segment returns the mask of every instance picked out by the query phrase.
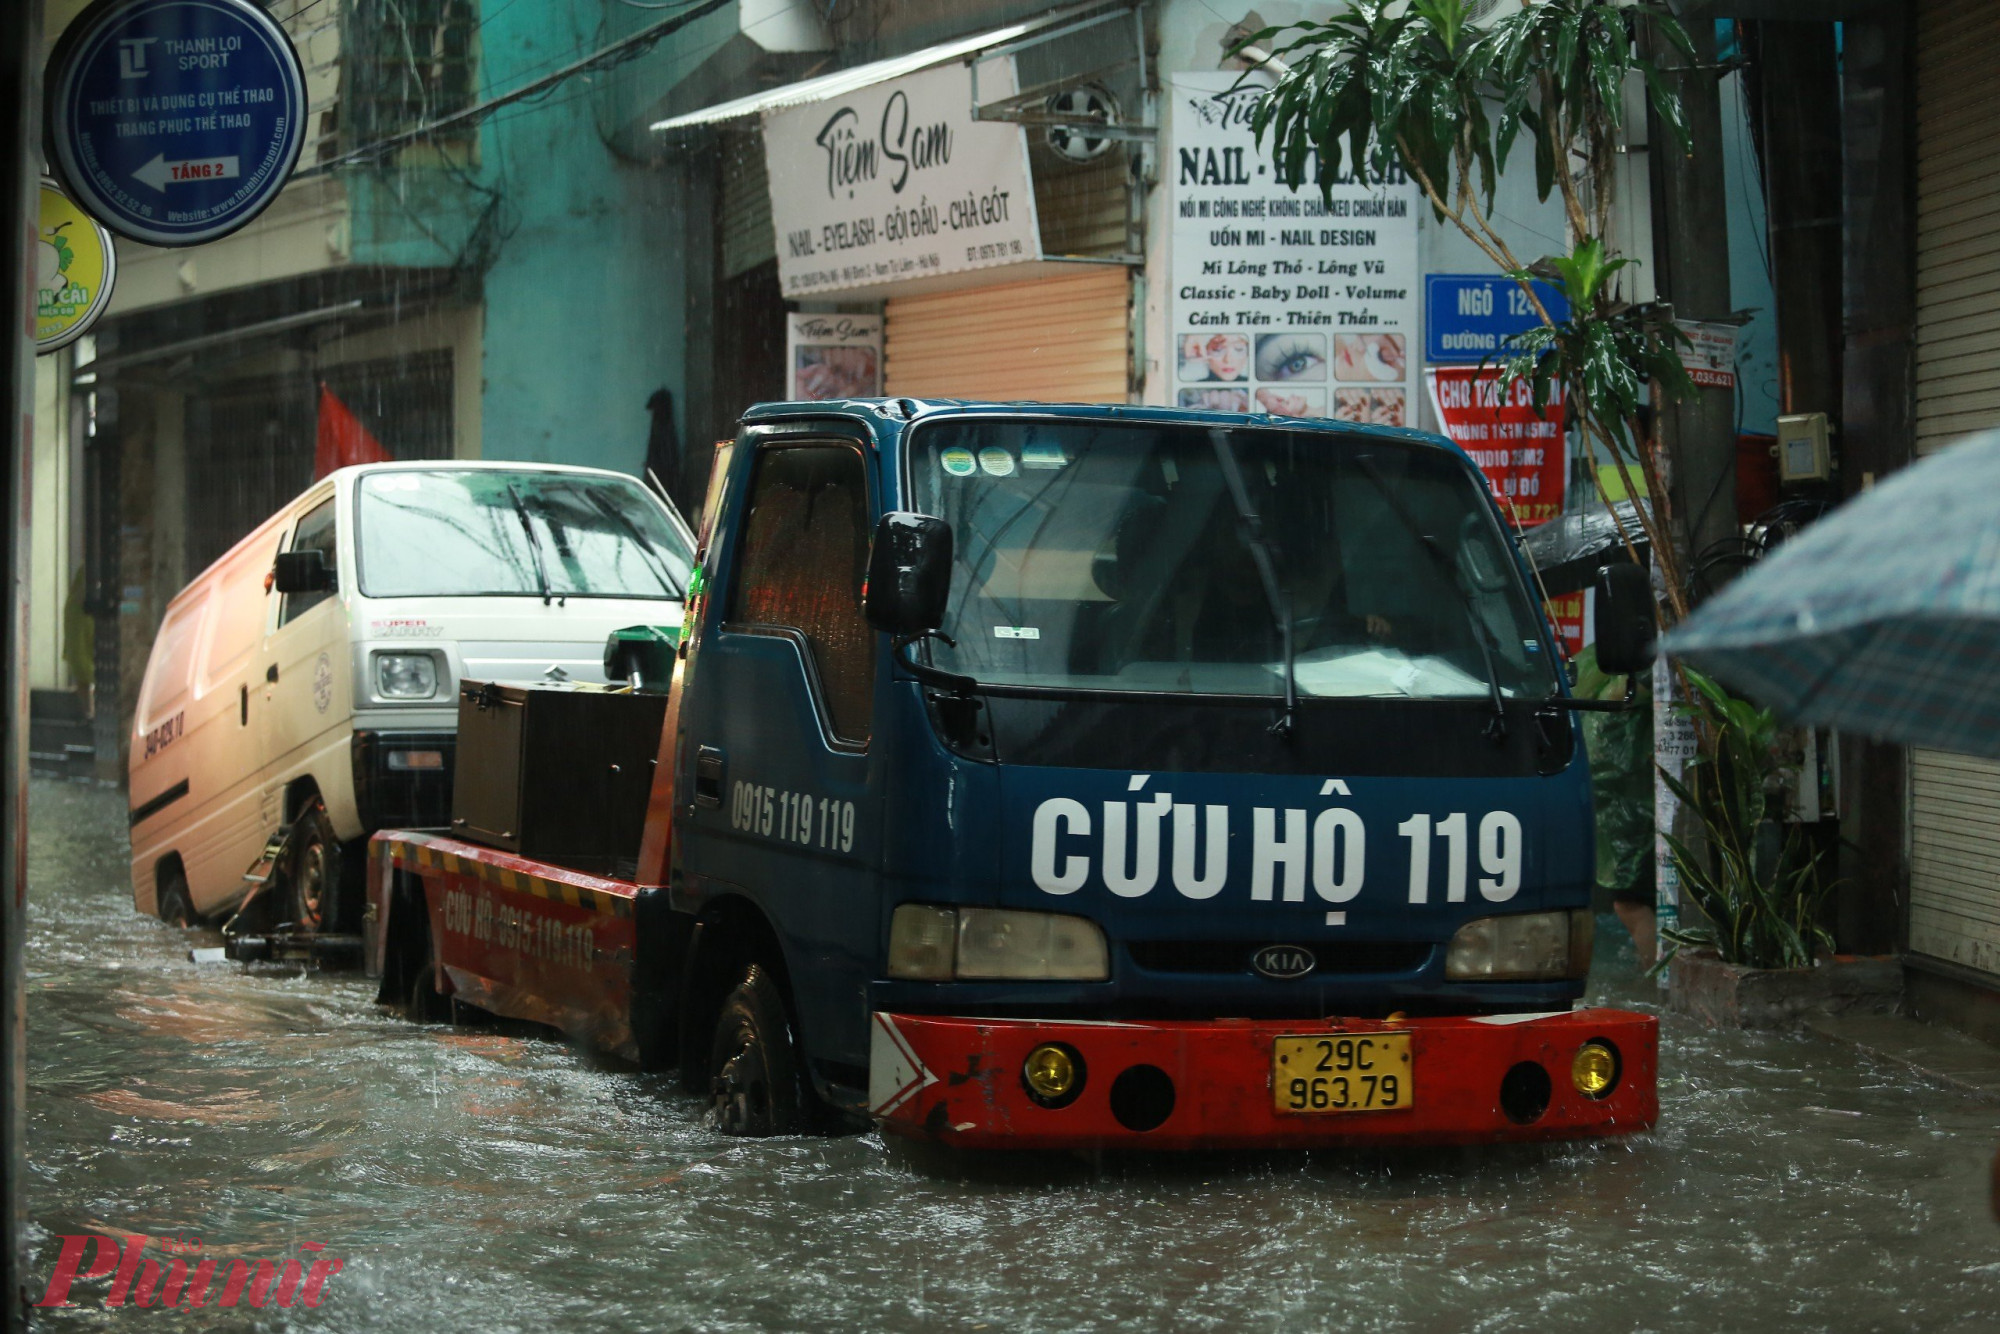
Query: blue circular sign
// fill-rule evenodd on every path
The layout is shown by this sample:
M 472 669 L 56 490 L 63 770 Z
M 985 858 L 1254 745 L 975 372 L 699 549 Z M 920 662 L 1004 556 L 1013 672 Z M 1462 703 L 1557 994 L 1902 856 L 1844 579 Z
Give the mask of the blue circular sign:
M 306 109 L 302 64 L 287 34 L 264 10 L 248 0 L 103 0 L 73 22 L 50 60 L 48 121 L 56 165 L 75 198 L 104 225 L 122 235 L 160 247 L 204 243 L 237 230 L 257 216 L 285 185 L 302 147 Z

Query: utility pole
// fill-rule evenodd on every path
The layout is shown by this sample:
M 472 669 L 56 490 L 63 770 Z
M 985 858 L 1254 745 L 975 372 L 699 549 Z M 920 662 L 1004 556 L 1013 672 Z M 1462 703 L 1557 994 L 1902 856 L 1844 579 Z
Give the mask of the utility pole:
M 0 215 L 0 229 L 15 239 L 0 268 L 0 308 L 7 312 L 0 375 L 0 419 L 7 449 L 0 471 L 0 559 L 4 559 L 9 597 L 0 624 L 0 1308 L 8 1331 L 26 1328 L 28 1275 L 23 1247 L 26 1220 L 24 1143 L 26 1022 L 24 977 L 27 697 L 23 656 L 26 624 L 25 464 L 32 450 L 34 374 L 33 244 L 39 209 L 42 0 L 20 0 L 0 6 Z
M 1649 109 L 1648 134 L 1653 180 L 1656 292 L 1680 321 L 1725 320 L 1732 312 L 1716 42 L 1713 23 L 1694 17 L 1686 25 L 1695 53 L 1691 63 L 1664 42 L 1650 54 L 1668 71 L 1663 78 L 1679 96 L 1694 149 L 1685 158 L 1676 151 L 1674 137 Z M 1697 599 L 1707 592 L 1701 572 L 1703 553 L 1731 549 L 1739 534 L 1736 506 L 1734 389 L 1708 387 L 1662 409 L 1659 429 L 1665 455 L 1672 462 L 1669 489 L 1673 511 L 1673 532 Z
M 1695 13 L 1685 25 L 1694 50 L 1692 60 L 1656 37 L 1650 55 L 1663 70 L 1663 79 L 1679 98 L 1693 148 L 1686 156 L 1648 102 L 1647 135 L 1652 181 L 1655 290 L 1680 321 L 1718 320 L 1732 313 L 1715 25 Z M 1703 559 L 1713 552 L 1734 552 L 1739 538 L 1735 478 L 1735 390 L 1698 386 L 1686 399 L 1662 405 L 1656 426 L 1667 467 L 1668 503 L 1673 507 L 1668 531 L 1688 580 L 1688 597 L 1698 600 L 1708 592 Z M 1680 924 L 1680 873 L 1664 836 L 1670 829 L 1688 843 L 1699 837 L 1691 814 L 1655 774 L 1656 925 L 1663 932 Z M 1659 662 L 1653 672 L 1655 759 L 1660 772 L 1680 776 L 1695 747 L 1692 729 L 1675 708 L 1676 675 Z

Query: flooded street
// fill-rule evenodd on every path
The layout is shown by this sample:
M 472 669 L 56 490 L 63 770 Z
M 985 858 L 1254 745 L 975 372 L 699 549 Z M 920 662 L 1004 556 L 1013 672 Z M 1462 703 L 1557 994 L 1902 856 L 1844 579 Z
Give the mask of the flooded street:
M 133 914 L 126 879 L 123 798 L 114 791 L 37 781 L 31 816 L 29 1154 L 34 1272 L 46 1283 L 63 1234 L 94 1230 L 202 1238 L 204 1257 L 272 1257 L 312 1241 L 345 1261 L 317 1310 L 135 1313 L 102 1309 L 103 1281 L 77 1285 L 78 1308 L 37 1314 L 47 1326 L 227 1327 L 697 1330 L 1913 1329 L 2000 1327 L 2000 1234 L 1986 1209 L 1986 1173 L 2000 1125 L 1997 1109 L 1818 1038 L 1712 1034 L 1670 1017 L 1663 1028 L 1660 1130 L 1629 1141 L 1548 1149 L 1191 1157 L 949 1159 L 869 1135 L 732 1143 L 702 1126 L 702 1106 L 670 1086 L 533 1036 L 412 1025 L 377 1008 L 363 980 L 190 965 L 184 934 Z M 1604 919 L 1597 998 L 1654 1009 L 1616 924 Z

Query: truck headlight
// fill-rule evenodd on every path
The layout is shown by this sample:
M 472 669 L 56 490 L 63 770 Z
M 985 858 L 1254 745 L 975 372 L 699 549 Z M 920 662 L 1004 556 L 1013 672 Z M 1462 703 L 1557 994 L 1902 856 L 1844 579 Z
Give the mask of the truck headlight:
M 383 699 L 429 699 L 437 693 L 438 676 L 436 662 L 429 654 L 378 653 L 374 657 L 376 694 Z
M 914 980 L 1044 980 L 1103 981 L 1109 978 L 1108 951 L 1102 931 L 1089 919 L 1059 914 L 979 908 L 952 908 L 907 904 L 897 907 L 892 919 L 888 956 L 889 976 Z
M 1444 970 L 1448 980 L 1543 980 L 1581 978 L 1588 973 L 1594 938 L 1594 920 L 1588 909 L 1487 917 L 1466 923 L 1450 938 Z

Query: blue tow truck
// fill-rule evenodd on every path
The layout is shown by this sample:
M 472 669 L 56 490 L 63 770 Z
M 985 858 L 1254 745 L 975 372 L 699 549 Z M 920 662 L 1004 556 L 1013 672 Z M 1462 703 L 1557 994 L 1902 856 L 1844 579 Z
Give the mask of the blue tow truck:
M 582 804 L 628 812 L 614 833 L 522 844 L 536 806 L 600 790 L 605 749 L 587 728 L 541 758 L 497 748 L 482 760 L 478 714 L 515 705 L 470 682 L 462 702 L 461 769 L 518 766 L 518 813 L 375 838 L 367 956 L 387 998 L 432 1011 L 446 999 L 543 1022 L 649 1066 L 678 1067 L 731 1133 L 791 1132 L 834 1110 L 951 1145 L 1192 1147 L 1533 1140 L 1640 1132 L 1657 1119 L 1655 1019 L 1579 1004 L 1591 955 L 1592 809 L 1586 762 L 1556 642 L 1485 480 L 1461 450 L 1436 435 L 1332 422 L 1132 407 L 895 401 L 760 405 L 716 454 L 682 637 L 649 659 L 619 663 L 630 690 L 592 695 L 606 739 L 644 732 L 647 776 Z M 1651 598 L 1638 568 L 1606 570 L 1597 599 L 1601 651 L 1637 667 L 1650 642 Z

